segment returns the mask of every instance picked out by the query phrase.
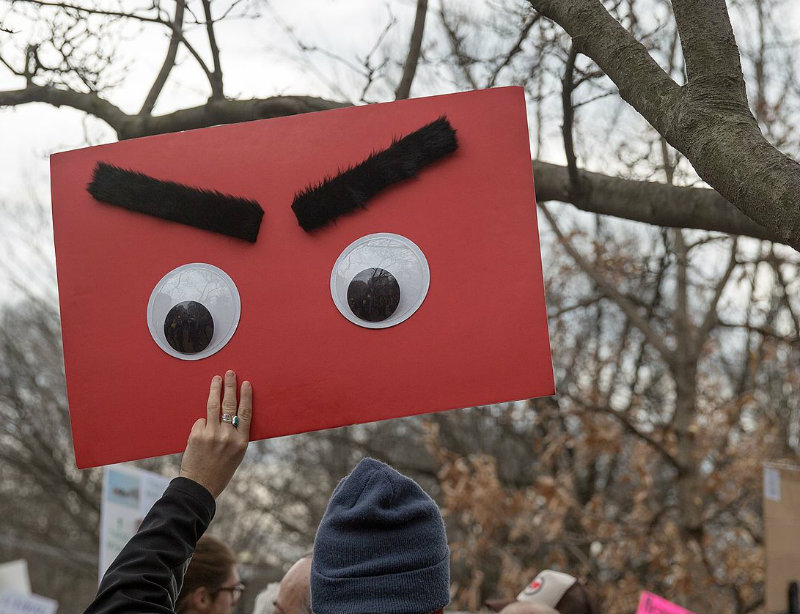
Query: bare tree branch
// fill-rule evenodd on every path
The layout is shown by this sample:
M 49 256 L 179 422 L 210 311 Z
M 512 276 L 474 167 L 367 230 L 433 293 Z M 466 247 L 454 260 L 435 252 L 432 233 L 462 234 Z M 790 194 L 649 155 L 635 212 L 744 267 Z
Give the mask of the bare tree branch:
M 791 320 L 795 330 L 795 335 L 800 335 L 800 318 L 792 304 L 790 298 L 793 294 L 788 287 L 789 282 L 784 275 L 782 264 L 775 259 L 771 259 L 770 262 L 775 272 L 776 279 L 782 290 L 782 295 L 783 303 Z M 771 250 L 771 255 L 774 255 L 774 250 Z
M 564 145 L 569 181 L 569 190 L 580 199 L 582 192 L 574 147 L 573 135 L 574 109 L 572 103 L 572 93 L 576 86 L 573 80 L 573 75 L 578 52 L 574 42 L 570 47 L 562 80 L 562 112 L 563 116 L 562 129 L 562 137 Z
M 761 326 L 752 324 L 745 322 L 741 323 L 733 322 L 724 319 L 720 319 L 717 323 L 720 327 L 742 329 L 755 334 L 759 335 L 764 338 L 769 338 L 791 346 L 795 346 L 800 347 L 800 335 L 782 335 L 773 326 Z
M 65 2 L 51 2 L 47 0 L 17 0 L 18 2 L 30 5 L 55 8 L 68 10 L 83 14 L 113 17 L 119 17 L 132 20 L 151 23 L 164 24 L 164 20 L 158 17 L 152 17 L 145 15 L 141 15 L 134 12 L 118 11 L 103 9 Z
M 645 47 L 639 42 L 618 22 L 609 14 L 599 0 L 529 0 L 530 4 L 545 16 L 556 22 L 570 34 L 578 51 L 594 60 L 619 88 L 620 95 L 633 106 L 660 132 L 666 131 L 665 113 L 680 100 L 680 88 L 652 58 Z
M 85 93 L 49 86 L 41 86 L 30 84 L 26 88 L 19 90 L 4 91 L 0 92 L 0 106 L 12 106 L 35 102 L 43 102 L 56 107 L 65 106 L 80 110 L 95 116 L 104 121 L 112 127 L 118 126 L 128 117 L 121 109 L 94 93 Z
M 110 10 L 76 4 L 53 2 L 46 0 L 18 0 L 23 3 L 38 6 L 65 9 L 84 16 L 100 16 L 121 18 L 146 23 L 156 24 L 168 27 L 190 53 L 209 80 L 212 90 L 215 86 L 214 75 L 196 49 L 185 37 L 182 30 L 175 30 L 173 23 L 161 16 L 153 16 L 131 12 Z M 184 0 L 183 11 L 188 10 Z
M 212 90 L 211 98 L 215 99 L 223 99 L 224 95 L 223 78 L 220 60 L 220 53 L 214 30 L 214 23 L 211 13 L 211 0 L 202 0 L 205 17 L 205 25 L 212 57 L 213 67 L 213 71 L 210 75 L 210 83 Z
M 661 336 L 639 312 L 636 306 L 628 299 L 611 283 L 602 276 L 599 271 L 595 270 L 571 244 L 560 230 L 552 214 L 544 204 L 539 203 L 539 207 L 562 245 L 576 263 L 597 285 L 604 294 L 614 301 L 630 320 L 642 333 L 650 343 L 668 363 L 672 358 L 673 352 L 666 344 Z
M 729 261 L 725 272 L 716 284 L 714 294 L 706 309 L 705 315 L 699 327 L 695 336 L 693 352 L 699 354 L 702 348 L 717 320 L 718 316 L 717 310 L 720 299 L 733 271 L 737 263 L 738 242 L 735 238 L 731 246 Z
M 689 315 L 689 283 L 688 279 L 689 253 L 683 238 L 683 233 L 681 229 L 675 229 L 671 232 L 673 236 L 676 265 L 676 276 L 675 305 L 672 317 L 676 342 L 675 360 L 671 361 L 670 365 L 676 380 L 676 385 L 680 385 L 681 378 L 688 387 L 689 381 L 686 371 L 680 367 L 685 365 L 694 366 L 692 373 L 696 367 L 697 357 L 691 342 L 691 336 L 692 332 Z M 694 379 L 692 378 L 691 384 L 694 385 Z
M 439 15 L 441 23 L 447 35 L 450 46 L 458 67 L 469 85 L 473 89 L 478 89 L 478 85 L 473 75 L 470 67 L 474 61 L 468 54 L 464 48 L 464 36 L 459 33 L 459 27 L 457 23 L 452 23 L 449 18 L 448 13 L 443 2 L 440 7 Z
M 537 201 L 542 202 L 553 201 L 568 202 L 587 212 L 609 215 L 659 226 L 691 228 L 722 232 L 782 242 L 777 235 L 769 232 L 736 209 L 714 190 L 700 188 L 672 186 L 662 183 L 623 179 L 583 170 L 579 171 L 583 193 L 580 199 L 576 199 L 571 191 L 567 167 L 535 160 L 533 164 Z
M 663 444 L 655 439 L 650 435 L 642 431 L 638 428 L 623 414 L 607 406 L 586 406 L 591 411 L 603 412 L 615 418 L 627 431 L 648 444 L 655 450 L 679 473 L 683 473 L 685 469 L 671 453 L 665 448 Z
M 174 18 L 172 24 L 172 33 L 165 59 L 159 72 L 139 112 L 139 115 L 150 115 L 171 71 L 175 64 L 178 48 L 182 38 L 183 18 L 186 5 L 186 0 L 176 0 L 176 8 Z
M 123 139 L 200 128 L 214 125 L 248 121 L 299 114 L 345 107 L 351 105 L 314 97 L 298 96 L 281 96 L 265 99 L 209 101 L 206 105 L 184 109 L 160 116 L 127 116 L 124 120 L 113 125 L 119 138 Z
M 606 297 L 600 296 L 592 296 L 576 302 L 573 304 L 557 309 L 552 309 L 548 308 L 548 319 L 556 319 L 567 313 L 594 305 Z
M 736 95 L 741 77 L 731 81 L 730 60 L 728 64 L 727 80 L 697 81 L 681 88 L 657 64 L 642 45 L 609 14 L 599 0 L 529 0 L 532 6 L 560 25 L 571 35 L 578 50 L 593 59 L 618 87 L 622 98 L 631 104 L 674 147 L 685 155 L 702 178 L 746 215 L 796 249 L 800 249 L 800 212 L 796 205 L 800 200 L 800 164 L 777 150 L 765 140 L 753 116 Z M 724 82 L 735 90 L 732 99 L 720 84 Z M 715 26 L 717 34 L 724 29 L 724 24 Z M 721 0 L 713 2 L 719 10 Z
M 419 60 L 423 38 L 425 21 L 427 13 L 428 0 L 418 0 L 417 5 L 415 20 L 409 44 L 409 51 L 404 66 L 402 78 L 395 92 L 395 99 L 398 100 L 408 98 L 416 70 Z
M 502 70 L 510 64 L 514 57 L 522 52 L 522 44 L 528 37 L 534 25 L 539 21 L 541 14 L 537 13 L 532 13 L 525 21 L 523 26 L 516 40 L 501 62 L 495 67 L 488 81 L 487 87 L 494 87 Z

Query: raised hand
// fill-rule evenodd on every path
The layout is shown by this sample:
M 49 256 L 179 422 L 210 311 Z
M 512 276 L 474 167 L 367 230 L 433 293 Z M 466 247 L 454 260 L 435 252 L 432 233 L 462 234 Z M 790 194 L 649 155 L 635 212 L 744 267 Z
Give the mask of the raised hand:
M 236 374 L 232 371 L 227 371 L 224 379 L 217 375 L 212 378 L 207 406 L 207 417 L 198 419 L 193 425 L 181 463 L 180 476 L 191 479 L 205 487 L 214 498 L 218 497 L 227 485 L 244 457 L 249 440 L 249 434 L 252 415 L 252 387 L 248 381 L 242 382 L 238 405 L 236 391 Z

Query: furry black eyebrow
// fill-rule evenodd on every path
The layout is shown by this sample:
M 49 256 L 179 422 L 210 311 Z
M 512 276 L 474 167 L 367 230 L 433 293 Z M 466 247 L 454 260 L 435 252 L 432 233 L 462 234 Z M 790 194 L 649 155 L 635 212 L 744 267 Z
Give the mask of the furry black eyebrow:
M 458 146 L 455 133 L 446 117 L 443 116 L 400 139 L 394 139 L 390 147 L 381 151 L 372 153 L 366 160 L 297 193 L 293 201 L 292 208 L 301 227 L 307 232 L 324 226 L 341 215 L 366 206 L 366 202 L 380 191 L 394 183 L 414 177 L 422 168 L 455 151 Z
M 215 191 L 196 188 L 173 182 L 156 179 L 142 173 L 124 169 L 99 161 L 94 169 L 92 181 L 87 185 L 87 190 L 96 200 L 130 210 L 252 242 L 256 240 L 264 212 L 258 202 L 225 194 Z

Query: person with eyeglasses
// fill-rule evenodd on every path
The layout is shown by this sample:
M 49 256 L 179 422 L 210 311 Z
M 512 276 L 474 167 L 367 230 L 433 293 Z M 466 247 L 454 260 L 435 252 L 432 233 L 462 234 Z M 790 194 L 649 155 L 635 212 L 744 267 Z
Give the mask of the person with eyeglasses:
M 177 599 L 175 611 L 179 614 L 232 614 L 245 588 L 241 582 L 236 567 L 236 555 L 229 546 L 212 536 L 204 535 L 198 542 L 184 577 L 181 591 Z

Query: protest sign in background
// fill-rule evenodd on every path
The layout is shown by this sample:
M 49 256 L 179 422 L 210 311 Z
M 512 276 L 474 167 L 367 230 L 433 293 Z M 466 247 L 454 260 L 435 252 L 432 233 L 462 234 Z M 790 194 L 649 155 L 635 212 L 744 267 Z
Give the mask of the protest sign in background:
M 169 479 L 158 474 L 139 469 L 133 466 L 115 465 L 104 468 L 101 514 L 99 575 L 100 579 L 127 542 L 136 532 L 141 522 L 151 507 L 161 496 L 169 483 Z

